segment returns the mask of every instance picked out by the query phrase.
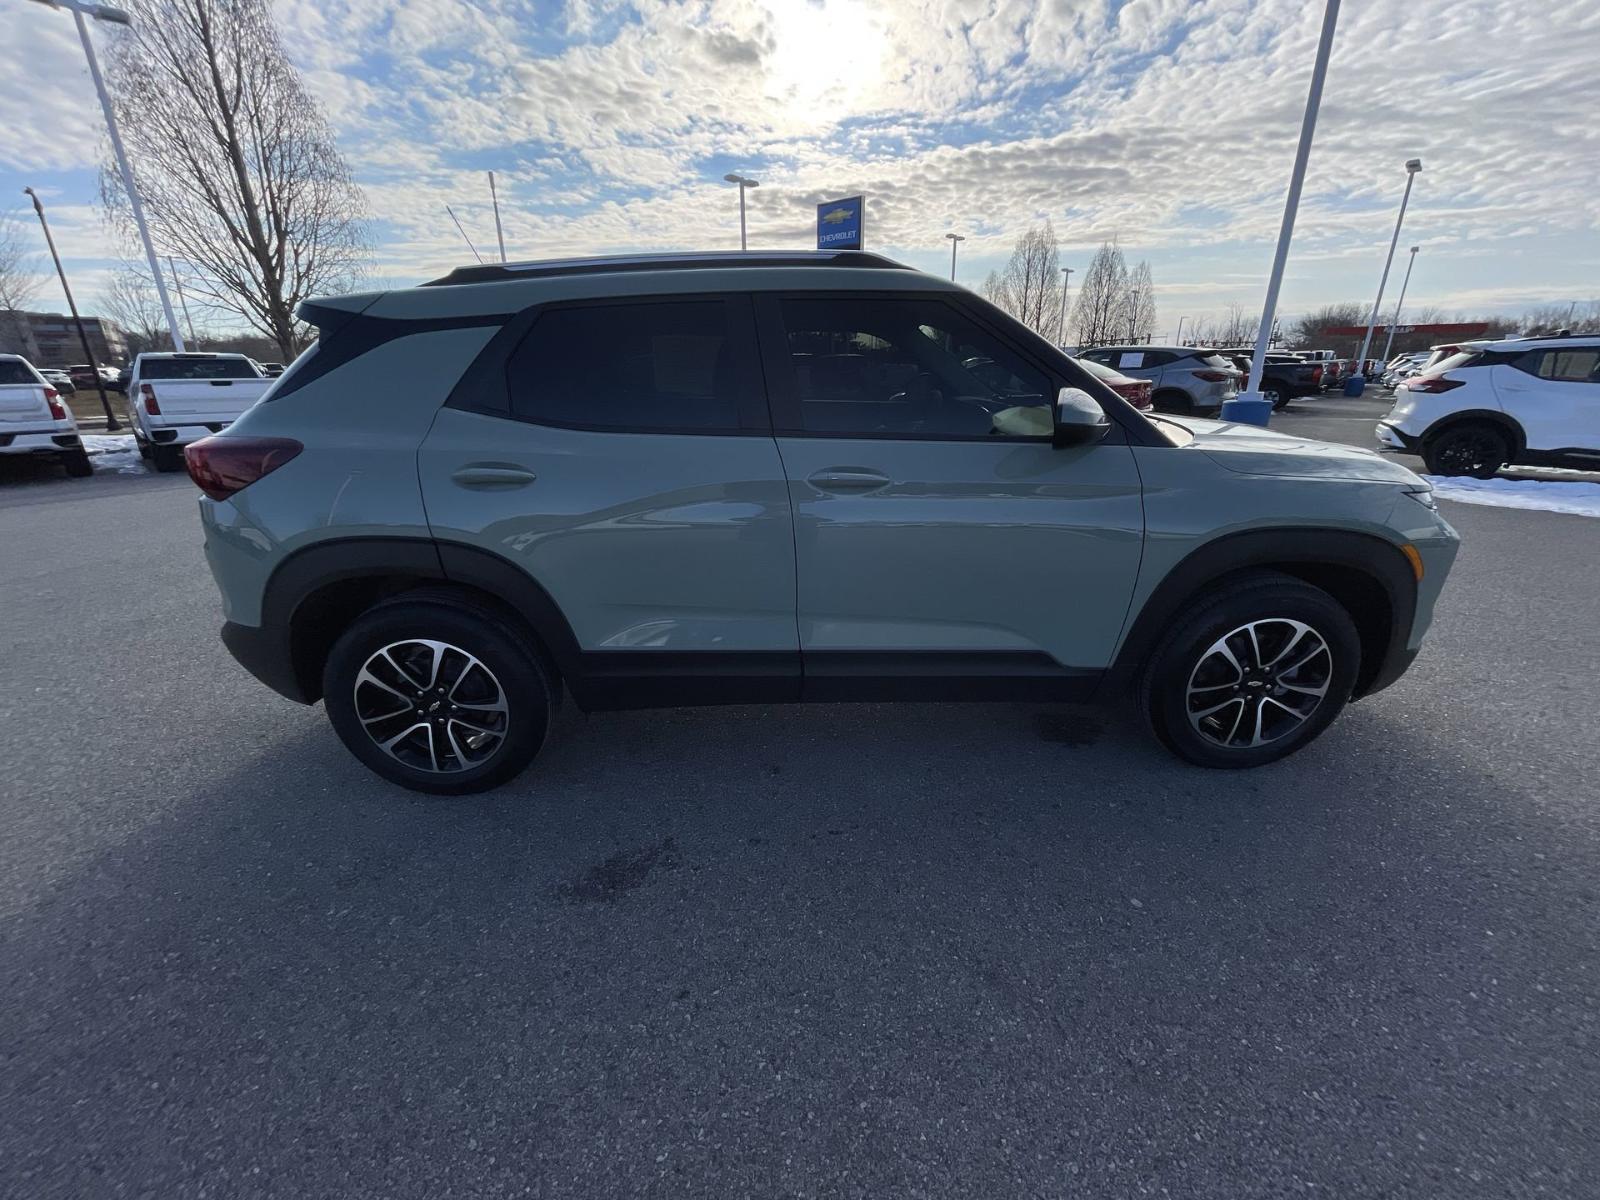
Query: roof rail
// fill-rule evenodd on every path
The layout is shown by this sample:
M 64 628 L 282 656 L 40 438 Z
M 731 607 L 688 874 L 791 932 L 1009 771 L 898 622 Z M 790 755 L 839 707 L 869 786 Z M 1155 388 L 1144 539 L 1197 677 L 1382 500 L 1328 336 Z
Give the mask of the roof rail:
M 447 286 L 576 275 L 686 269 L 712 269 L 774 267 L 823 266 L 907 270 L 912 269 L 881 255 L 859 251 L 819 251 L 781 250 L 752 252 L 717 251 L 597 257 L 486 264 L 460 267 L 421 286 Z

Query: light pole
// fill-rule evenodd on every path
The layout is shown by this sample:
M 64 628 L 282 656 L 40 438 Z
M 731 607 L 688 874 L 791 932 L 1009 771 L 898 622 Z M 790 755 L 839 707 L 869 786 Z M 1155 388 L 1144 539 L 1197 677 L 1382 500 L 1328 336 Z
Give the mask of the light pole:
M 107 129 L 133 216 L 159 296 L 175 349 L 183 353 L 185 346 L 147 226 L 141 201 L 94 51 L 85 16 L 113 24 L 129 25 L 131 21 L 127 12 L 107 5 L 86 3 L 82 0 L 35 0 L 52 8 L 68 8 L 73 14 L 93 81 L 102 107 Z
M 491 193 L 492 204 L 495 221 L 498 246 L 501 263 L 505 263 L 507 258 L 496 188 L 494 171 L 489 171 L 488 176 Z
M 1181 332 L 1185 318 L 1184 316 L 1180 315 L 1176 334 L 1175 335 L 1175 344 L 1181 347 Z
M 1415 257 L 1419 250 L 1419 246 L 1412 246 L 1409 252 L 1410 256 L 1406 272 L 1403 280 L 1401 292 L 1397 301 L 1394 317 L 1390 325 L 1383 357 L 1385 364 L 1389 361 L 1390 353 L 1408 285 L 1411 272 L 1414 266 Z
M 109 433 L 121 428 L 111 410 L 99 369 L 99 365 L 92 351 L 83 322 L 77 308 L 39 198 L 31 187 L 24 187 L 24 193 L 29 195 L 44 232 L 46 242 L 63 288 L 70 312 L 75 323 L 87 364 L 94 375 L 97 389 L 106 419 L 106 428 Z
M 956 278 L 956 260 L 958 244 L 967 238 L 963 235 L 948 232 L 945 237 L 951 241 L 951 259 L 950 278 L 953 283 Z
M 741 251 L 747 250 L 746 204 L 745 193 L 747 188 L 755 188 L 759 186 L 759 181 L 733 173 L 724 176 L 724 181 L 736 184 L 739 190 L 740 235 Z
M 1058 347 L 1064 344 L 1064 323 L 1067 310 L 1068 294 L 1070 283 L 1070 275 L 1076 270 L 1070 267 L 1061 269 L 1063 274 L 1062 299 L 1060 314 L 1058 320 L 1058 331 L 1056 340 Z
M 1260 388 L 1265 356 L 1271 332 L 1315 128 L 1337 20 L 1340 0 L 1326 0 L 1324 16 L 1290 183 L 1251 365 L 1247 391 L 1238 398 L 1260 400 Z
M 172 274 L 174 287 L 177 292 L 184 316 L 189 335 L 189 340 L 198 342 L 194 329 L 191 316 L 181 284 L 181 279 L 177 271 L 172 257 L 168 256 L 167 261 Z
M 1381 276 L 1377 295 L 1369 319 L 1357 363 L 1357 370 L 1365 383 L 1364 370 L 1378 311 L 1380 306 L 1415 176 L 1422 168 L 1421 159 L 1415 158 L 1406 162 L 1407 180 L 1384 268 Z

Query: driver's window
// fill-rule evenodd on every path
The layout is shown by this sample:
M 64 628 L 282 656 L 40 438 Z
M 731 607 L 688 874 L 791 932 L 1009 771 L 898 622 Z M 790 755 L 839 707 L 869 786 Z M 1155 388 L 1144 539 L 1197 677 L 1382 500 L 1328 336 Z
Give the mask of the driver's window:
M 897 435 L 916 438 L 1032 436 L 1048 425 L 1050 382 L 1044 374 L 952 307 L 936 299 L 827 299 L 791 298 L 781 302 L 800 430 L 809 433 L 840 435 Z

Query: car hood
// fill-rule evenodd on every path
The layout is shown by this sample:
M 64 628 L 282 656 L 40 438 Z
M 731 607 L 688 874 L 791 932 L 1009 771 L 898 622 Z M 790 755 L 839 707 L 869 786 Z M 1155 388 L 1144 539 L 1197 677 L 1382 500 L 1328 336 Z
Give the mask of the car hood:
M 1191 447 L 1203 452 L 1221 466 L 1236 473 L 1284 477 L 1308 477 L 1421 486 L 1422 482 L 1411 470 L 1370 450 L 1314 440 L 1245 424 L 1184 418 L 1179 422 L 1195 435 Z

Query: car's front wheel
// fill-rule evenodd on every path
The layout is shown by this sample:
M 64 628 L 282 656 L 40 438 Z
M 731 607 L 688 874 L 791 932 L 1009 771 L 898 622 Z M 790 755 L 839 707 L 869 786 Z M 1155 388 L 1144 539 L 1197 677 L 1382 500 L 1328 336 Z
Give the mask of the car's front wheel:
M 552 683 L 531 644 L 489 612 L 443 599 L 400 599 L 377 606 L 358 619 L 335 643 L 324 670 L 324 701 L 331 724 L 349 750 L 376 773 L 409 789 L 440 794 L 467 794 L 499 786 L 523 770 L 537 756 L 546 736 L 552 708 Z
M 1326 592 L 1286 575 L 1264 571 L 1232 582 L 1206 597 L 1168 633 L 1149 660 L 1139 688 L 1139 702 L 1159 739 L 1172 751 L 1193 764 L 1222 768 L 1253 767 L 1280 759 L 1307 744 L 1329 726 L 1349 700 L 1360 660 L 1360 639 L 1349 613 Z

